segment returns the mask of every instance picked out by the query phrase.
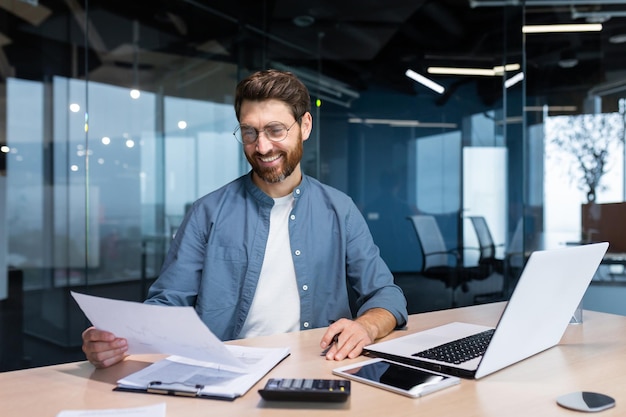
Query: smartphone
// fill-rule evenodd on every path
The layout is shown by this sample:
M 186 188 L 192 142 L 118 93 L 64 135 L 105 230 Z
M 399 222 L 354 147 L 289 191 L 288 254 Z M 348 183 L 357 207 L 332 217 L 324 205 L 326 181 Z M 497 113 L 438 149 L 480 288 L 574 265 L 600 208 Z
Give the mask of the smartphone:
M 333 374 L 377 387 L 413 398 L 421 397 L 427 394 L 461 383 L 458 377 L 446 375 L 381 358 L 376 358 L 357 363 L 333 369 Z

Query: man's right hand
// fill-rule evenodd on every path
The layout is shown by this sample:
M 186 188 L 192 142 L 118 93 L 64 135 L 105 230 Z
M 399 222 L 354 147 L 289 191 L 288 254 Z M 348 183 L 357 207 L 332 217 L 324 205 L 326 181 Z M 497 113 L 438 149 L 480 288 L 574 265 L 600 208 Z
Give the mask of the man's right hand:
M 126 339 L 118 338 L 112 333 L 96 329 L 95 327 L 90 327 L 82 333 L 83 344 L 82 349 L 85 354 L 88 361 L 98 368 L 105 368 L 117 363 L 124 359 L 128 346 Z

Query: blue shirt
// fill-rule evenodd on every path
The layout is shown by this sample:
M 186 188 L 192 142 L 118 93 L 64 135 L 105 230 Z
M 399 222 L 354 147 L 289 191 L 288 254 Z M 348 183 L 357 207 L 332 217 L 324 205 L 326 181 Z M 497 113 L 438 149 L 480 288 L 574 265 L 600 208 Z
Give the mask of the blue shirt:
M 253 183 L 250 172 L 196 201 L 186 215 L 173 240 L 159 276 L 149 290 L 147 303 L 181 306 L 194 306 L 199 316 L 220 340 L 235 339 L 240 332 L 251 306 L 262 265 L 269 231 L 270 213 L 274 201 Z M 347 195 L 304 174 L 301 183 L 293 192 L 295 203 L 289 218 L 290 244 L 300 298 L 300 326 L 301 330 L 326 326 L 340 318 L 352 318 L 348 292 L 348 285 L 355 291 L 357 316 L 372 308 L 387 309 L 396 319 L 398 327 L 404 326 L 407 319 L 406 300 L 400 288 L 394 284 L 392 274 L 380 256 L 363 216 L 354 203 Z

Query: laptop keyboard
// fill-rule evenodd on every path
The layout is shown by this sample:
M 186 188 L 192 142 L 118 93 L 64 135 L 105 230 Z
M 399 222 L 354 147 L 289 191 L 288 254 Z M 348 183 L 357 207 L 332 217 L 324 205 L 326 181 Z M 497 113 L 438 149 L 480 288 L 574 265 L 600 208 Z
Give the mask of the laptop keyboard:
M 490 329 L 483 332 L 479 333 L 434 347 L 411 355 L 414 356 L 455 364 L 460 364 L 480 356 L 484 353 L 490 341 L 495 329 Z

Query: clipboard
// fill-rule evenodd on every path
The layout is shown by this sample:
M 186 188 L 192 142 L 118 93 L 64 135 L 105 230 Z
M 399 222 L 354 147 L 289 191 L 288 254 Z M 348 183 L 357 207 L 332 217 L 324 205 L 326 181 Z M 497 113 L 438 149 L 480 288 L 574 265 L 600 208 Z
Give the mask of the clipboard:
M 231 401 L 243 395 L 248 391 L 266 374 L 289 355 L 289 349 L 285 347 L 281 348 L 256 348 L 244 346 L 228 345 L 228 349 L 232 351 L 236 357 L 245 358 L 249 361 L 250 368 L 246 371 L 235 370 L 226 366 L 215 364 L 200 362 L 191 359 L 173 355 L 158 361 L 117 381 L 114 391 L 120 391 L 197 398 L 227 400 Z
M 234 395 L 230 396 L 226 395 L 208 394 L 203 393 L 204 385 L 197 384 L 192 386 L 184 383 L 176 382 L 167 383 L 160 381 L 152 381 L 147 388 L 135 388 L 119 386 L 115 387 L 112 391 L 124 392 L 145 393 L 152 394 L 176 396 L 209 399 L 229 401 L 234 401 L 239 395 Z

